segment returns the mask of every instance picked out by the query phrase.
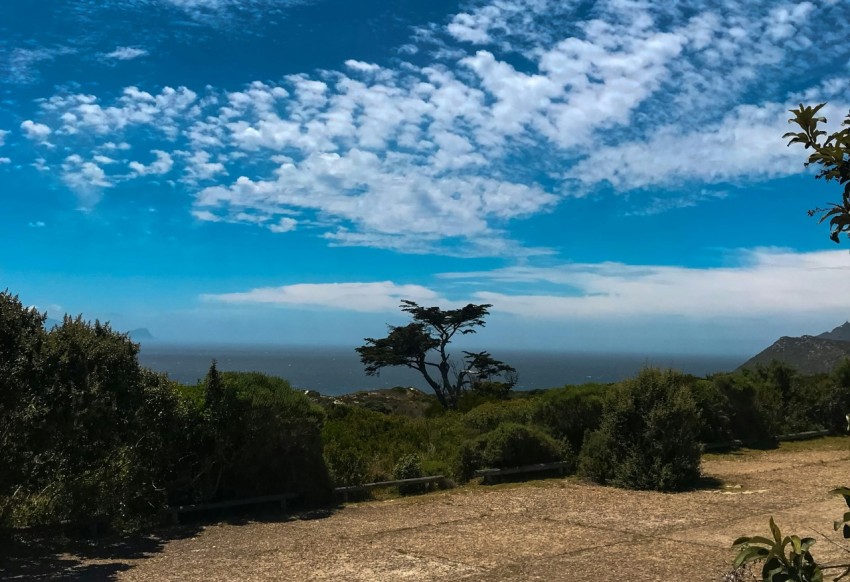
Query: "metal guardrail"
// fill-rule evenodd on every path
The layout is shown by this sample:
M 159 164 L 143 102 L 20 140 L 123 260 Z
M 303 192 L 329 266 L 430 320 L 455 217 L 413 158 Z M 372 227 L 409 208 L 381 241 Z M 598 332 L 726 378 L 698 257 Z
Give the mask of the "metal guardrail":
M 172 522 L 175 524 L 179 523 L 179 515 L 181 514 L 202 511 L 229 508 L 250 505 L 256 505 L 275 502 L 280 503 L 280 511 L 286 511 L 287 505 L 287 501 L 299 497 L 299 494 L 289 493 L 284 494 L 279 494 L 232 500 L 211 503 L 187 505 L 172 507 L 169 510 L 171 514 Z
M 441 482 L 445 481 L 445 475 L 435 475 L 422 477 L 388 481 L 377 482 L 350 486 L 338 487 L 334 489 L 334 494 L 341 494 L 343 497 L 343 501 L 347 503 L 349 493 L 362 492 L 378 488 L 408 485 L 425 484 L 435 482 Z
M 825 429 L 824 430 L 810 431 L 781 435 L 777 436 L 776 439 L 780 441 L 792 441 L 812 439 L 830 435 L 832 431 Z
M 475 471 L 474 475 L 477 477 L 482 477 L 485 484 L 491 477 L 503 476 L 517 474 L 555 470 L 565 470 L 573 464 L 567 461 L 560 461 L 551 463 L 535 464 L 516 467 L 483 469 Z

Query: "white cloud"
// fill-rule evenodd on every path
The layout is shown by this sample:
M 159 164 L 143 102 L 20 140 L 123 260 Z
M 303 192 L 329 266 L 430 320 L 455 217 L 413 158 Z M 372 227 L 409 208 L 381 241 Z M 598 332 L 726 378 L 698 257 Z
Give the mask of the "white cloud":
M 233 22 L 237 17 L 270 18 L 283 13 L 290 7 L 306 3 L 310 0 L 147 0 L 154 2 L 172 6 L 196 21 L 210 26 L 223 27 L 232 26 Z
M 25 120 L 20 126 L 27 138 L 35 141 L 44 142 L 49 137 L 52 132 L 51 128 L 44 124 L 38 123 L 31 120 Z
M 468 303 L 490 303 L 494 315 L 511 315 L 529 321 L 572 322 L 583 325 L 593 322 L 604 324 L 633 321 L 715 322 L 719 319 L 743 321 L 768 320 L 774 321 L 815 319 L 841 321 L 850 317 L 850 309 L 841 291 L 850 273 L 850 257 L 845 250 L 799 253 L 777 249 L 753 249 L 738 252 L 738 265 L 724 267 L 702 268 L 614 263 L 568 264 L 550 267 L 512 267 L 493 271 L 446 273 L 438 276 L 440 284 L 435 286 L 401 285 L 391 281 L 313 284 L 307 283 L 254 289 L 247 292 L 203 295 L 204 300 L 234 304 L 300 307 L 323 307 L 353 311 L 396 312 L 402 298 L 428 305 L 462 305 Z M 450 282 L 451 296 L 440 289 Z
M 234 92 L 207 87 L 203 96 L 188 87 L 150 89 L 128 86 L 116 100 L 87 94 L 59 94 L 43 102 L 40 116 L 21 129 L 35 139 L 49 139 L 59 147 L 41 167 L 60 166 L 68 152 L 92 151 L 113 160 L 118 144 L 139 140 L 159 157 L 150 165 L 132 160 L 130 177 L 103 177 L 103 181 L 151 178 L 175 170 L 185 185 L 195 188 L 194 216 L 201 220 L 239 222 L 274 230 L 292 230 L 296 220 L 332 244 L 372 246 L 410 252 L 451 251 L 455 254 L 532 255 L 547 249 L 525 249 L 508 235 L 511 222 L 550 211 L 571 187 L 578 195 L 608 182 L 616 191 L 691 184 L 686 192 L 656 192 L 646 213 L 690 205 L 718 196 L 705 193 L 704 185 L 768 179 L 802 171 L 800 152 L 785 148 L 781 138 L 792 100 L 830 97 L 845 103 L 847 84 L 835 79 L 788 96 L 781 88 L 793 80 L 799 86 L 814 85 L 812 66 L 823 67 L 826 51 L 810 51 L 811 45 L 844 38 L 833 30 L 815 31 L 799 24 L 808 20 L 843 21 L 840 6 L 767 1 L 707 3 L 691 0 L 675 3 L 617 0 L 593 2 L 542 0 L 494 0 L 468 4 L 444 26 L 423 27 L 414 37 L 416 46 L 399 49 L 423 64 L 346 60 L 340 70 L 291 75 L 276 83 L 255 81 Z M 169 0 L 170 4 L 195 16 L 281 8 L 287 3 L 265 0 Z M 89 162 L 101 169 L 112 162 L 94 156 Z
M 157 176 L 166 174 L 171 171 L 174 163 L 170 154 L 161 150 L 152 150 L 152 153 L 156 156 L 156 160 L 152 162 L 147 166 L 137 161 L 131 161 L 128 165 L 131 170 L 138 176 L 153 175 Z
M 283 233 L 291 231 L 295 229 L 297 225 L 297 221 L 291 218 L 286 217 L 282 217 L 275 223 L 269 226 L 269 228 L 272 232 L 279 233 Z
M 801 253 L 771 249 L 757 249 L 740 253 L 741 265 L 713 268 L 692 268 L 650 265 L 631 265 L 619 263 L 571 264 L 548 268 L 516 267 L 487 272 L 443 274 L 443 278 L 499 289 L 477 291 L 472 294 L 472 300 L 494 304 L 493 311 L 537 318 L 562 319 L 614 320 L 618 318 L 662 316 L 704 321 L 719 317 L 759 318 L 831 313 L 837 321 L 847 319 L 850 310 L 840 290 L 850 274 L 850 258 L 846 251 L 828 251 Z M 529 286 L 536 288 L 546 287 L 548 292 L 528 293 Z
M 730 194 L 724 190 L 716 190 L 702 189 L 700 191 L 677 196 L 669 195 L 665 197 L 659 196 L 653 196 L 649 202 L 645 205 L 637 208 L 627 214 L 634 216 L 650 216 L 660 214 L 674 209 L 695 207 L 707 201 L 726 199 Z
M 380 71 L 381 67 L 373 63 L 368 63 L 351 59 L 345 61 L 345 66 L 353 70 L 361 72 L 366 72 L 368 73 Z
M 4 130 L 0 130 L 0 146 L 3 146 L 5 143 L 5 137 L 11 132 Z
M 123 151 L 130 150 L 131 148 L 130 144 L 125 142 L 119 143 L 117 144 L 113 142 L 106 142 L 99 147 L 102 149 L 108 151 Z
M 103 189 L 114 186 L 114 182 L 96 162 L 84 159 L 76 153 L 66 157 L 61 165 L 62 173 L 62 181 L 79 195 L 82 209 L 89 209 L 99 201 Z
M 116 105 L 103 107 L 96 96 L 83 94 L 67 95 L 57 95 L 47 100 L 42 106 L 45 112 L 58 116 L 62 126 L 56 131 L 69 135 L 84 133 L 91 133 L 103 136 L 120 134 L 126 129 L 137 126 L 152 128 L 163 133 L 169 139 L 176 139 L 181 132 L 183 124 L 188 124 L 200 113 L 196 106 L 197 94 L 185 87 L 174 88 L 166 87 L 157 94 L 152 94 L 132 86 L 125 88 Z
M 11 163 L 11 159 L 7 157 L 0 157 L 0 165 L 6 164 L 10 164 Z
M 28 223 L 28 227 L 33 228 L 42 228 L 46 226 L 46 223 L 42 221 L 36 221 L 34 222 L 30 222 Z
M 131 60 L 148 55 L 148 51 L 147 50 L 134 47 L 118 47 L 113 51 L 104 55 L 105 58 L 124 61 Z
M 199 220 L 207 222 L 222 222 L 222 219 L 214 214 L 208 211 L 202 210 L 192 210 L 192 216 Z
M 281 165 L 275 181 L 255 181 L 243 176 L 228 188 L 216 186 L 204 189 L 198 196 L 196 208 L 212 211 L 223 211 L 230 217 L 249 209 L 271 217 L 281 212 L 313 211 L 320 219 L 341 225 L 355 224 L 359 233 L 393 236 L 402 239 L 458 237 L 469 239 L 492 236 L 496 233 L 489 224 L 535 213 L 553 203 L 555 198 L 538 188 L 504 182 L 480 176 L 453 176 L 437 178 L 430 167 L 420 165 L 415 157 L 396 155 L 382 158 L 370 152 L 354 149 L 343 155 L 329 154 L 312 155 L 301 163 L 287 162 Z
M 667 186 L 694 180 L 707 184 L 728 182 L 751 177 L 755 173 L 761 179 L 798 174 L 803 170 L 801 154 L 797 149 L 787 147 L 787 141 L 780 137 L 788 130 L 789 104 L 769 103 L 758 106 L 744 105 L 736 107 L 718 123 L 699 130 L 683 132 L 681 127 L 674 124 L 659 128 L 649 139 L 598 148 L 568 171 L 568 176 L 587 185 L 607 182 L 620 191 L 653 186 Z M 839 104 L 833 104 L 822 111 L 833 120 L 839 119 L 848 108 Z
M 492 13 L 496 11 L 495 6 L 488 6 L 483 10 L 475 14 L 461 13 L 454 16 L 452 21 L 447 27 L 448 32 L 457 39 L 475 44 L 484 44 L 492 41 L 487 29 L 489 28 Z
M 205 151 L 196 151 L 187 157 L 186 176 L 187 180 L 192 183 L 210 180 L 219 175 L 227 175 L 227 170 L 223 163 L 216 161 L 211 161 L 211 155 Z
M 19 84 L 28 84 L 39 80 L 40 74 L 37 65 L 42 62 L 50 62 L 59 56 L 74 54 L 77 50 L 66 47 L 15 48 L 4 51 L 4 46 L 0 43 L 0 81 L 4 81 Z
M 417 285 L 399 285 L 389 281 L 382 282 L 362 282 L 315 284 L 299 284 L 276 287 L 257 288 L 243 293 L 211 294 L 202 296 L 203 300 L 237 304 L 263 304 L 279 306 L 307 306 L 364 312 L 374 312 L 397 311 L 402 298 L 422 303 L 443 304 L 445 300 L 428 288 Z

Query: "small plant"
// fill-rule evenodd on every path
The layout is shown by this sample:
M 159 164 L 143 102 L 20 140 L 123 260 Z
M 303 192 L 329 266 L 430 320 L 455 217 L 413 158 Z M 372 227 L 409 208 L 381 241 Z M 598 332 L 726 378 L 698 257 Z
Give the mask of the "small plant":
M 844 568 L 843 572 L 832 581 L 838 581 L 850 575 L 850 565 L 819 565 L 809 550 L 816 540 L 810 537 L 802 538 L 796 535 L 783 536 L 771 516 L 769 523 L 773 539 L 761 536 L 740 537 L 732 545 L 739 550 L 734 562 L 735 570 L 726 577 L 731 576 L 758 562 L 763 562 L 761 573 L 761 582 L 823 582 L 823 570 Z M 844 539 L 850 538 L 850 511 L 844 513 L 842 519 L 834 522 L 834 530 L 841 528 Z M 850 508 L 850 488 L 842 487 L 830 492 L 841 495 Z M 743 578 L 728 578 L 733 581 Z
M 736 539 L 732 546 L 740 549 L 733 564 L 737 568 L 752 562 L 763 561 L 761 576 L 764 582 L 823 582 L 822 570 L 813 557 L 809 549 L 815 542 L 814 538 L 801 538 L 795 535 L 782 537 L 780 530 L 771 516 L 769 523 L 773 539 L 761 536 L 743 537 Z

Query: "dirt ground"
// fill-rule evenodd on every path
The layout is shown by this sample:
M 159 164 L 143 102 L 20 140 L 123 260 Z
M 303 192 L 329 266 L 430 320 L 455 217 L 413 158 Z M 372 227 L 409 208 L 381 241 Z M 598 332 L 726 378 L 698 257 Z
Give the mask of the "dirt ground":
M 325 514 L 311 514 L 270 521 L 252 521 L 181 528 L 139 540 L 94 544 L 77 553 L 56 554 L 0 571 L 5 579 L 49 580 L 192 581 L 233 580 L 256 581 L 519 581 L 718 581 L 731 568 L 731 542 L 740 535 L 767 535 L 770 515 L 785 532 L 816 537 L 815 557 L 824 562 L 850 562 L 841 548 L 849 547 L 831 525 L 846 509 L 841 498 L 827 494 L 830 489 L 850 483 L 850 437 L 784 444 L 780 449 L 705 456 L 703 466 L 707 487 L 680 494 L 627 491 L 584 484 L 571 478 L 492 486 L 473 486 L 416 497 L 352 504 Z

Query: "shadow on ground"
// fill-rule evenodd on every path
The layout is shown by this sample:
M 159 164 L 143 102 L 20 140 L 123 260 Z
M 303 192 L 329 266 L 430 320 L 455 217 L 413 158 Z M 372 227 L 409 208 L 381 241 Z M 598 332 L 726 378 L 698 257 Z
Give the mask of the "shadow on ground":
M 5 538 L 0 546 L 0 580 L 44 580 L 99 581 L 115 580 L 118 573 L 132 568 L 126 561 L 146 558 L 160 552 L 170 540 L 196 536 L 202 528 L 181 526 L 167 530 L 127 536 L 112 536 L 93 539 L 70 539 L 62 535 L 46 533 L 41 535 L 31 533 L 13 534 Z
M 239 526 L 255 523 L 268 523 L 298 520 L 323 519 L 335 514 L 339 506 L 316 509 L 305 509 L 292 513 L 244 511 L 207 512 L 192 516 L 188 523 L 131 535 L 109 535 L 93 538 L 83 538 L 80 531 L 67 532 L 47 531 L 6 534 L 0 537 L 0 580 L 19 580 L 106 581 L 117 580 L 118 574 L 133 567 L 132 562 L 149 558 L 163 551 L 168 543 L 175 540 L 197 537 L 208 525 L 220 523 Z

